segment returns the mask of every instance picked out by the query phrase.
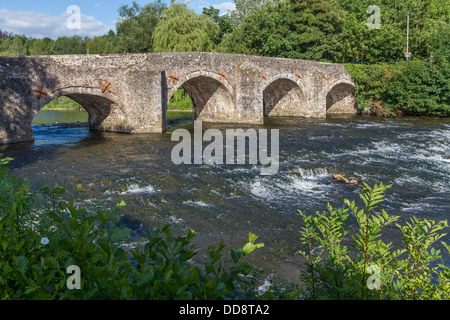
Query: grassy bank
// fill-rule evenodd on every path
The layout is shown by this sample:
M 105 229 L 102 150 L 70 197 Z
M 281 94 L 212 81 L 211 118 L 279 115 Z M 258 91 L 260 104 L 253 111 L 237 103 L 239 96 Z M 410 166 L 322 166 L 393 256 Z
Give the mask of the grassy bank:
M 170 101 L 168 105 L 168 110 L 176 110 L 191 111 L 193 108 L 193 104 L 190 98 L 186 98 L 188 99 L 185 99 L 177 101 Z

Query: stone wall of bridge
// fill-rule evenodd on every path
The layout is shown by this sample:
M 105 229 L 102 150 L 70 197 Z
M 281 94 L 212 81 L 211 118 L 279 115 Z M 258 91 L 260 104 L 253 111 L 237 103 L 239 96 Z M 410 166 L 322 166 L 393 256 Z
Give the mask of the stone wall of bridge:
M 0 57 L 0 144 L 34 140 L 31 125 L 33 118 L 41 108 L 55 98 L 66 96 L 81 104 L 89 112 L 89 129 L 119 132 L 137 133 L 165 131 L 165 118 L 168 102 L 175 91 L 182 86 L 192 98 L 197 119 L 207 122 L 262 124 L 265 116 L 325 117 L 327 113 L 356 113 L 353 81 L 343 65 L 291 59 L 272 58 L 231 54 L 190 52 L 182 53 L 39 56 L 19 57 Z

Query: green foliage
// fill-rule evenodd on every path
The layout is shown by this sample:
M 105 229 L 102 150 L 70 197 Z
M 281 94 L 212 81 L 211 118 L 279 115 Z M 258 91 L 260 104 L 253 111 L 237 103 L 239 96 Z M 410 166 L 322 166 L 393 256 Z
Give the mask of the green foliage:
M 389 215 L 377 206 L 384 200 L 386 190 L 391 187 L 382 184 L 371 187 L 364 183 L 360 197 L 363 203 L 363 208 L 357 207 L 355 201 L 344 200 L 349 209 L 334 209 L 328 204 L 328 211 L 310 216 L 300 213 L 305 226 L 300 229 L 302 243 L 307 246 L 307 250 L 297 252 L 306 258 L 307 267 L 301 274 L 301 279 L 304 286 L 304 297 L 308 299 L 448 299 L 448 290 L 450 283 L 449 268 L 442 263 L 434 267 L 431 266 L 442 258 L 440 250 L 432 247 L 446 234 L 439 232 L 449 225 L 446 220 L 437 222 L 432 220 L 413 218 L 405 226 L 397 225 L 402 235 L 403 248 L 394 249 L 392 243 L 386 243 L 381 239 L 382 229 L 394 223 L 400 217 Z M 350 241 L 347 236 L 352 228 L 350 217 L 355 221 L 357 226 L 350 236 Z M 442 243 L 449 250 L 448 244 Z
M 339 54 L 336 49 L 338 45 L 338 37 L 342 30 L 343 21 L 339 10 L 333 10 L 329 4 L 322 0 L 303 0 L 301 1 L 282 1 L 272 4 L 270 2 L 247 16 L 239 26 L 233 30 L 232 34 L 224 39 L 223 51 L 267 56 L 330 61 L 338 59 Z
M 247 16 L 240 25 L 233 29 L 232 33 L 225 36 L 218 50 L 231 53 L 236 53 L 278 57 L 279 56 L 286 57 L 292 57 L 291 54 L 294 50 L 293 45 L 294 40 L 287 24 L 287 20 L 289 15 L 289 7 L 286 3 L 282 2 L 277 5 L 269 4 Z
M 82 106 L 73 100 L 67 97 L 62 96 L 51 101 L 43 107 L 44 111 L 46 109 L 60 109 L 75 110 L 79 110 L 83 108 Z
M 208 8 L 203 8 L 203 10 L 202 14 L 211 18 L 213 22 L 217 24 L 219 27 L 219 31 L 218 36 L 214 39 L 213 39 L 216 45 L 217 45 L 221 42 L 225 35 L 231 33 L 233 29 L 232 26 L 231 18 L 229 14 L 224 14 L 226 15 L 219 16 L 220 10 L 211 6 Z
M 59 55 L 64 54 L 86 54 L 86 46 L 87 38 L 83 38 L 79 36 L 74 36 L 72 37 L 61 37 L 57 38 L 53 44 L 52 42 L 51 50 L 51 54 Z
M 261 280 L 261 271 L 244 261 L 245 256 L 264 245 L 255 243 L 257 237 L 250 232 L 248 242 L 240 249 L 231 249 L 231 260 L 222 260 L 225 244 L 208 247 L 208 260 L 203 267 L 195 266 L 191 261 L 197 253 L 191 242 L 195 235 L 195 231 L 189 230 L 186 235 L 176 236 L 171 233 L 169 224 L 159 229 L 146 229 L 147 239 L 129 251 L 124 248 L 130 233 L 129 229 L 116 223 L 123 201 L 108 211 L 100 206 L 88 209 L 75 206 L 73 201 L 62 200 L 65 190 L 59 187 L 54 188 L 44 187 L 32 193 L 29 185 L 17 178 L 9 176 L 8 169 L 4 166 L 12 159 L 0 157 L 0 299 L 134 299 L 229 299 L 292 298 L 299 294 L 293 286 L 284 286 L 274 281 L 270 284 L 272 292 L 258 293 L 257 288 Z M 80 289 L 69 289 L 66 284 L 69 276 L 66 271 L 70 265 L 80 266 Z
M 386 89 L 386 96 L 385 101 L 389 106 L 398 108 L 405 114 L 445 115 L 450 115 L 450 69 L 448 64 L 444 63 L 433 65 L 429 62 L 417 61 L 411 61 L 408 63 L 404 62 L 396 66 L 396 72 L 393 72 L 393 77 Z
M 123 48 L 126 46 L 121 42 L 122 46 L 119 45 L 120 41 L 120 35 L 116 35 L 113 31 L 109 31 L 109 33 L 105 35 L 96 37 L 89 39 L 86 43 L 86 47 L 87 53 L 92 54 L 98 54 L 119 53 L 127 50 Z M 131 38 L 126 38 L 129 39 Z
M 408 0 L 401 3 L 392 0 L 384 1 L 365 1 L 335 0 L 335 5 L 343 9 L 345 24 L 343 36 L 340 46 L 343 57 L 342 62 L 363 62 L 367 64 L 393 63 L 405 60 L 403 54 L 406 50 L 406 42 L 407 16 L 409 12 L 413 12 L 410 16 L 410 28 L 409 49 L 413 57 L 427 61 L 431 53 L 439 56 L 439 60 L 448 59 L 448 47 L 444 50 L 446 42 L 448 45 L 450 7 L 449 3 L 436 0 Z M 367 13 L 368 5 L 377 5 L 380 9 L 381 24 L 379 29 L 367 29 L 367 19 L 374 13 Z M 447 58 L 445 58 L 445 50 L 447 50 Z
M 407 13 L 413 12 L 410 16 L 410 28 L 409 49 L 414 59 L 425 61 L 432 60 L 441 63 L 449 63 L 450 51 L 450 5 L 449 1 L 431 0 L 407 0 L 400 3 L 393 0 L 358 1 L 346 0 L 235 0 L 235 9 L 219 17 L 219 10 L 211 6 L 203 9 L 202 15 L 187 9 L 185 5 L 174 2 L 169 9 L 161 0 L 157 0 L 143 6 L 134 2 L 130 5 L 123 5 L 119 8 L 116 26 L 117 34 L 112 31 L 103 36 L 91 38 L 63 37 L 53 40 L 48 38 L 40 39 L 33 39 L 0 30 L 0 55 L 14 56 L 23 55 L 85 53 L 132 53 L 162 51 L 216 51 L 339 62 L 361 62 L 368 64 L 397 63 L 405 60 L 403 54 L 406 50 Z M 380 28 L 369 28 L 367 22 L 374 12 L 366 12 L 370 4 L 380 7 Z
M 172 2 L 171 6 L 163 12 L 163 18 L 158 24 L 153 35 L 154 47 L 154 52 L 172 52 L 195 51 L 212 51 L 215 47 L 214 43 L 219 34 L 219 27 L 208 17 L 204 15 L 198 15 L 192 10 L 188 9 L 186 4 L 181 4 L 176 2 Z
M 355 89 L 357 104 L 359 109 L 364 112 L 371 112 L 380 115 L 384 115 L 384 110 L 382 106 L 385 95 L 386 89 L 390 81 L 390 71 L 387 65 L 368 65 L 344 64 L 345 68 L 351 75 L 355 83 Z
M 450 269 L 443 261 L 441 250 L 434 247 L 446 235 L 441 231 L 448 226 L 448 222 L 414 218 L 404 225 L 396 224 L 402 236 L 402 247 L 396 248 L 382 240 L 382 230 L 400 219 L 387 214 L 379 205 L 384 201 L 385 193 L 391 186 L 364 184 L 360 195 L 363 207 L 358 207 L 355 201 L 344 200 L 348 208 L 335 210 L 330 204 L 326 211 L 309 215 L 299 212 L 304 224 L 301 230 L 301 242 L 307 247 L 297 252 L 306 258 L 306 267 L 301 273 L 302 289 L 277 279 L 270 280 L 269 289 L 263 292 L 258 291 L 263 272 L 244 260 L 246 256 L 265 245 L 256 241 L 258 237 L 251 233 L 242 248 L 231 248 L 229 259 L 223 259 L 225 245 L 208 246 L 208 258 L 202 266 L 191 262 L 198 252 L 192 242 L 196 232 L 190 230 L 184 235 L 172 235 L 169 224 L 157 229 L 146 229 L 147 238 L 132 249 L 125 249 L 131 230 L 117 224 L 121 206 L 127 205 L 122 201 L 109 210 L 98 206 L 89 209 L 75 206 L 73 201 L 63 200 L 65 189 L 44 187 L 33 193 L 26 182 L 9 175 L 5 165 L 12 159 L 0 158 L 0 299 L 245 299 L 296 299 L 301 293 L 305 299 L 449 299 Z M 80 289 L 69 289 L 67 269 L 73 265 L 80 266 Z M 450 254 L 450 246 L 441 241 L 442 247 Z
M 146 53 L 154 51 L 153 39 L 156 27 L 159 22 L 163 12 L 166 8 L 166 6 L 161 0 L 157 0 L 142 7 L 135 2 L 130 7 L 127 5 L 119 7 L 119 18 L 116 26 L 117 32 L 117 40 L 119 44 L 119 52 L 130 53 Z
M 447 64 L 443 62 L 435 64 L 428 62 L 413 60 L 412 61 L 399 63 L 392 65 L 369 65 L 345 64 L 346 69 L 352 76 L 355 82 L 355 87 L 358 107 L 361 111 L 373 113 L 379 115 L 412 114 L 437 115 L 447 116 L 450 112 L 449 102 L 450 100 L 450 90 L 449 69 Z

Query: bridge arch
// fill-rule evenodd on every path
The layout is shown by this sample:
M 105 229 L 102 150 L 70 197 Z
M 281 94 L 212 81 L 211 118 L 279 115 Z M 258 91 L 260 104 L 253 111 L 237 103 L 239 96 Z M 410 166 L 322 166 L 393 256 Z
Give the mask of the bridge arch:
M 120 113 L 118 106 L 120 103 L 119 97 L 112 93 L 106 92 L 102 94 L 100 88 L 76 86 L 59 88 L 50 92 L 45 96 L 41 96 L 37 103 L 33 109 L 33 117 L 47 104 L 51 101 L 60 97 L 67 97 L 73 100 L 82 106 L 89 113 L 89 130 L 111 130 L 111 125 L 107 123 L 114 117 L 118 117 Z
M 173 84 L 173 78 L 168 78 L 168 90 L 167 101 L 170 101 L 172 96 L 178 88 L 183 87 L 192 99 L 195 119 L 201 120 L 207 122 L 211 121 L 222 122 L 228 122 L 236 113 L 235 94 L 234 89 L 226 78 L 214 72 L 206 71 L 195 71 L 179 77 Z
M 303 83 L 296 77 L 291 74 L 285 73 L 281 73 L 270 79 L 265 81 L 263 92 L 264 110 L 264 116 L 283 116 L 308 117 L 310 116 L 310 112 L 307 107 L 307 100 L 305 94 L 305 89 Z
M 356 98 L 355 87 L 353 83 L 349 80 L 345 79 L 340 79 L 330 84 L 327 88 L 326 95 L 326 114 L 356 114 L 358 111 L 356 105 Z

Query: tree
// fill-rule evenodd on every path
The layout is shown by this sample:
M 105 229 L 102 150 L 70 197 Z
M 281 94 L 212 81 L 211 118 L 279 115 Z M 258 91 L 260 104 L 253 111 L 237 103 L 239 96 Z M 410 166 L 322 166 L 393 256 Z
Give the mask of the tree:
M 258 10 L 264 6 L 268 4 L 276 4 L 280 0 L 234 0 L 235 4 L 235 10 L 230 12 L 231 23 L 234 28 L 240 25 L 245 19 L 248 16 L 252 13 Z
M 103 36 L 94 37 L 94 38 L 87 41 L 86 46 L 88 53 L 93 54 L 99 54 L 116 53 L 120 52 L 120 48 L 118 44 L 118 38 L 114 32 L 110 30 L 108 34 Z
M 161 18 L 162 13 L 166 6 L 161 0 L 156 0 L 155 2 L 148 4 L 143 7 L 139 6 L 135 1 L 129 8 L 127 5 L 120 7 L 119 12 L 119 18 L 116 27 L 120 51 L 126 53 L 142 53 L 153 52 L 153 35 L 156 27 Z
M 26 42 L 28 41 L 24 36 L 23 38 L 17 35 L 13 38 L 12 46 L 11 44 L 10 50 L 13 55 L 18 56 L 23 56 L 27 55 L 27 47 Z
M 269 3 L 247 16 L 243 23 L 233 31 L 232 35 L 224 40 L 225 51 L 231 52 L 269 56 L 314 60 L 337 61 L 340 55 L 339 50 L 343 25 L 342 12 L 334 8 L 327 2 L 323 0 L 292 0 L 282 1 L 274 4 Z
M 59 37 L 53 44 L 51 48 L 51 54 L 59 55 L 60 54 L 86 54 L 86 46 L 87 38 L 83 38 L 79 36 L 74 36 L 72 37 Z
M 223 40 L 220 50 L 225 52 L 277 57 L 290 57 L 292 54 L 293 34 L 289 28 L 286 20 L 290 13 L 290 7 L 286 2 L 282 2 L 276 5 L 269 4 L 251 14 L 237 27 L 227 36 Z
M 219 27 L 208 17 L 204 15 L 198 15 L 192 10 L 188 9 L 186 4 L 181 4 L 173 2 L 170 7 L 163 12 L 163 18 L 158 24 L 155 30 L 153 39 L 155 52 L 170 52 L 193 51 L 212 51 L 215 47 L 214 40 L 219 36 Z
M 30 55 L 49 55 L 50 53 L 51 47 L 53 43 L 53 40 L 49 38 L 46 38 L 42 39 L 33 39 L 33 41 L 31 41 L 30 48 Z
M 345 22 L 343 42 L 341 42 L 342 62 L 353 61 L 363 62 L 368 64 L 386 62 L 391 63 L 405 60 L 403 52 L 406 51 L 406 40 L 407 18 L 408 13 L 413 12 L 410 16 L 410 27 L 409 50 L 412 54 L 411 58 L 428 59 L 430 55 L 435 53 L 440 56 L 439 59 L 445 59 L 445 47 L 448 47 L 449 31 L 450 3 L 437 0 L 407 0 L 400 2 L 393 0 L 377 0 L 368 2 L 347 0 L 333 0 L 339 8 L 343 9 Z M 381 25 L 379 29 L 368 29 L 367 20 L 370 15 L 367 11 L 368 4 L 380 7 Z
M 212 5 L 208 8 L 204 7 L 203 10 L 202 14 L 212 19 L 212 21 L 216 23 L 219 27 L 219 34 L 217 38 L 216 40 L 215 38 L 215 44 L 219 44 L 222 40 L 225 35 L 231 33 L 232 31 L 232 25 L 231 18 L 229 14 L 224 14 L 226 15 L 219 16 L 220 10 L 215 8 Z
M 5 39 L 12 36 L 14 35 L 12 33 L 5 30 L 1 30 L 0 28 L 0 40 L 3 39 Z

